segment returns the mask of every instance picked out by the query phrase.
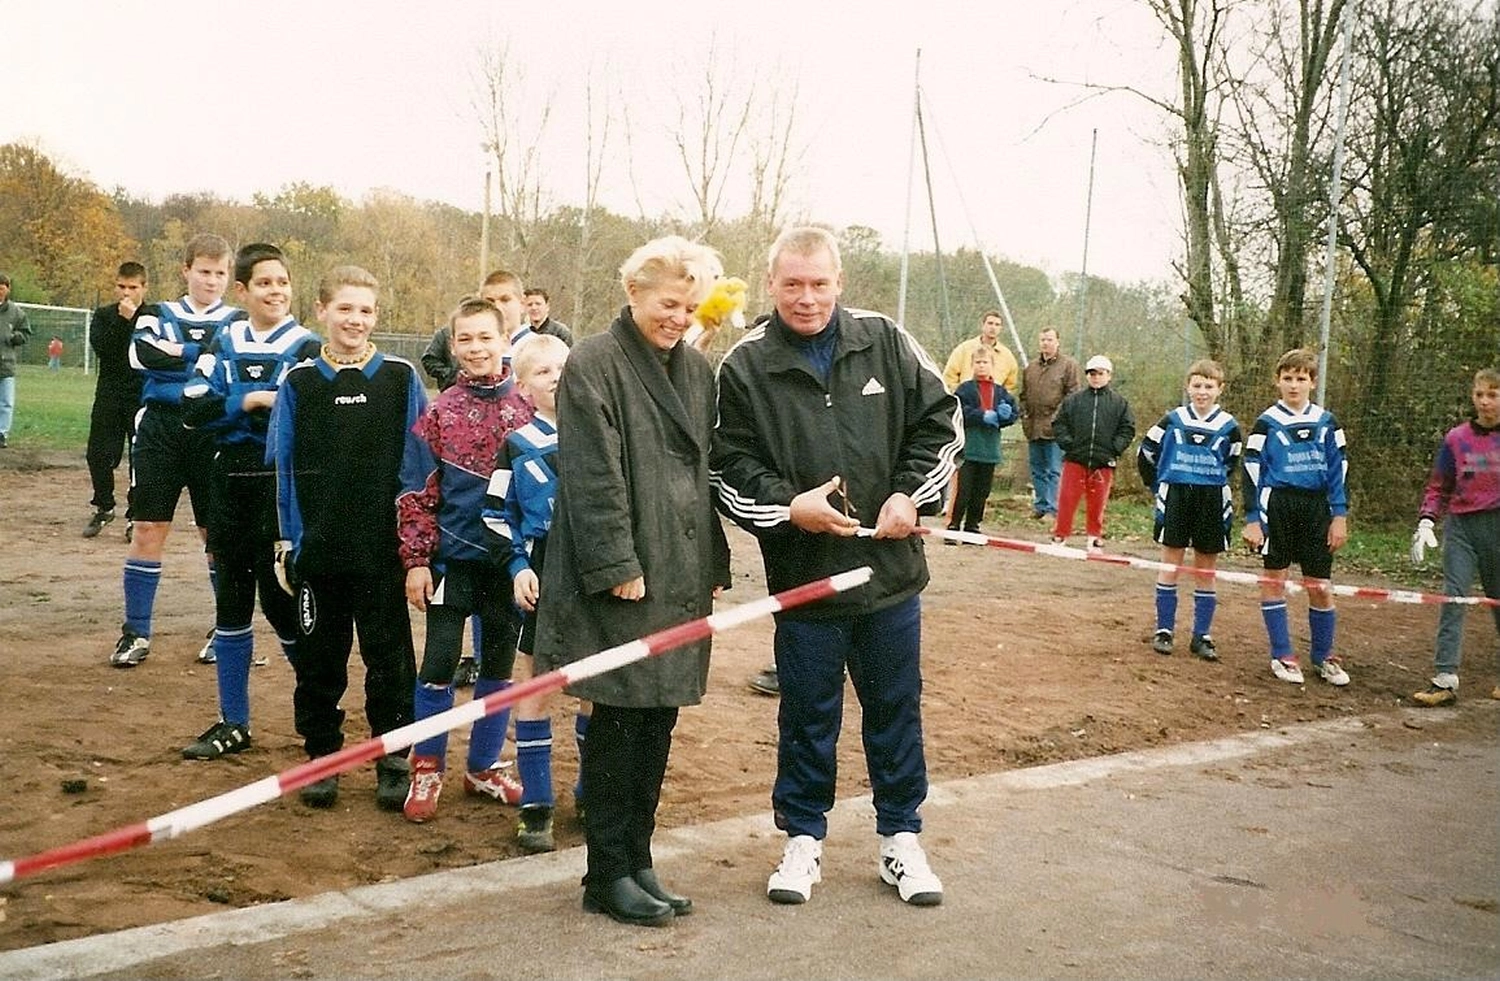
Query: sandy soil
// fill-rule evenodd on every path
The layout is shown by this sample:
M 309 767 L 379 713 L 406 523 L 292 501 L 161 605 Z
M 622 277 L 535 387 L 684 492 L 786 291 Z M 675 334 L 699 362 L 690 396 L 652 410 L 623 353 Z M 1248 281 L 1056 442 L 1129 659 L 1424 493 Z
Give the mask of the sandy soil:
M 1354 681 L 1341 691 L 1311 678 L 1301 689 L 1272 679 L 1253 587 L 1225 584 L 1214 633 L 1224 660 L 1216 664 L 1151 652 L 1152 576 L 1146 572 L 996 549 L 929 547 L 934 582 L 925 594 L 924 717 L 929 769 L 934 781 L 1333 717 L 1393 713 L 1426 679 L 1437 608 L 1341 599 L 1338 647 Z M 256 745 L 243 754 L 212 763 L 183 761 L 179 750 L 217 717 L 214 670 L 193 662 L 213 615 L 203 562 L 184 509 L 169 542 L 149 661 L 128 672 L 107 664 L 119 627 L 123 520 L 92 541 L 79 536 L 88 515 L 88 476 L 80 461 L 10 449 L 0 454 L 0 542 L 0 859 L 15 859 L 124 827 L 270 775 L 303 761 L 291 718 L 292 673 L 263 622 L 258 622 L 257 649 L 272 657 L 251 676 Z M 11 949 L 515 856 L 513 809 L 463 796 L 453 781 L 434 822 L 419 827 L 374 807 L 372 767 L 346 774 L 338 807 L 318 812 L 285 797 L 174 841 L 72 864 L 0 888 L 0 949 Z M 717 638 L 709 695 L 679 722 L 659 820 L 665 828 L 765 810 L 774 769 L 776 700 L 753 693 L 744 682 L 769 660 L 770 623 L 761 621 Z M 576 770 L 569 705 L 556 700 L 559 846 L 581 843 L 568 792 Z M 1484 698 L 1496 678 L 1495 643 L 1487 616 L 1469 616 L 1465 697 Z M 856 702 L 850 695 L 840 764 L 842 794 L 866 793 Z M 732 531 L 737 582 L 727 601 L 742 602 L 763 594 L 759 557 L 750 538 Z M 350 739 L 365 739 L 357 656 L 348 708 Z M 1046 529 L 1030 524 L 985 528 L 992 534 L 1042 541 Z M 1110 541 L 1111 551 L 1155 558 L 1150 541 Z M 1304 602 L 1294 597 L 1294 639 L 1306 651 Z M 461 759 L 464 736 L 456 736 L 449 759 Z M 1474 713 L 1466 724 L 1488 727 L 1487 714 Z M 82 780 L 86 789 L 69 794 L 63 785 Z M 1227 567 L 1254 568 L 1237 555 Z

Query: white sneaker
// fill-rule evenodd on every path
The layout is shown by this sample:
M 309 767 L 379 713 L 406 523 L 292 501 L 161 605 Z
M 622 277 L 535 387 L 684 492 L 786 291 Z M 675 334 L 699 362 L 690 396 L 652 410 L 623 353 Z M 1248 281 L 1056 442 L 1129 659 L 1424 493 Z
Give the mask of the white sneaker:
M 821 882 L 821 841 L 805 834 L 788 838 L 781 863 L 768 879 L 767 894 L 771 901 L 784 904 L 800 904 L 809 901 L 813 884 Z
M 1351 678 L 1344 670 L 1336 657 L 1330 656 L 1320 663 L 1314 666 L 1320 677 L 1325 681 L 1335 686 L 1341 687 L 1349 684 Z
M 930 868 L 916 832 L 900 832 L 892 836 L 881 836 L 879 872 L 883 882 L 897 887 L 901 900 L 907 903 L 920 906 L 936 906 L 942 902 L 942 884 Z
M 1303 674 L 1296 660 L 1284 660 L 1273 658 L 1271 662 L 1272 671 L 1276 678 L 1294 684 L 1302 684 L 1304 680 Z
M 1087 541 L 1087 551 L 1091 553 L 1099 553 L 1103 551 L 1103 539 L 1099 537 L 1089 537 Z

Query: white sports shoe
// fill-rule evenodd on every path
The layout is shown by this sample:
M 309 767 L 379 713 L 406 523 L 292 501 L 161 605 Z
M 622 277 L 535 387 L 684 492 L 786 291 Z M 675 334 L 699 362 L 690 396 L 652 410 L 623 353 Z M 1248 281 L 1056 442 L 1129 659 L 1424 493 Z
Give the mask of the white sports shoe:
M 908 904 L 922 906 L 934 906 L 942 903 L 942 883 L 930 868 L 916 832 L 900 832 L 892 836 L 881 836 L 879 872 L 882 879 L 887 884 L 896 886 L 901 899 Z
M 1336 657 L 1330 656 L 1319 664 L 1314 665 L 1315 669 L 1321 678 L 1332 685 L 1341 687 L 1349 684 L 1350 678 Z
M 1299 665 L 1295 660 L 1283 660 L 1272 657 L 1271 668 L 1276 678 L 1294 684 L 1300 684 L 1304 683 L 1304 677 Z
M 806 835 L 798 835 L 788 839 L 780 866 L 769 876 L 767 892 L 771 901 L 784 904 L 800 904 L 809 901 L 813 884 L 821 882 L 821 841 Z

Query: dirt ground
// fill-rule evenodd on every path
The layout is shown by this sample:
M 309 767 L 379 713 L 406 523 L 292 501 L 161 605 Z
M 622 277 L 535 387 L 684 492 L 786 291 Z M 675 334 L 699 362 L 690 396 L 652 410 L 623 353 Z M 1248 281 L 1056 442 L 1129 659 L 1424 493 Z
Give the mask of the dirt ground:
M 1218 665 L 1151 652 L 1152 576 L 1137 570 L 973 546 L 928 547 L 934 581 L 924 595 L 924 722 L 929 770 L 934 781 L 1349 715 L 1393 714 L 1427 678 L 1437 608 L 1340 598 L 1339 648 L 1354 683 L 1341 691 L 1312 678 L 1300 689 L 1271 678 L 1254 589 L 1226 583 L 1214 631 L 1223 659 Z M 213 763 L 183 761 L 179 750 L 216 718 L 215 672 L 193 660 L 213 617 L 204 564 L 184 508 L 168 545 L 149 660 L 133 670 L 112 669 L 107 660 L 119 631 L 123 520 L 92 541 L 79 536 L 88 516 L 88 475 L 79 460 L 13 448 L 0 453 L 0 652 L 0 859 L 16 859 L 136 823 L 284 770 L 304 759 L 291 720 L 292 674 L 263 621 L 257 621 L 257 650 L 272 656 L 252 673 L 253 749 Z M 513 808 L 465 797 L 451 780 L 435 821 L 419 827 L 375 808 L 373 768 L 346 774 L 337 808 L 321 812 L 284 797 L 173 841 L 60 867 L 0 888 L 0 949 L 18 948 L 515 856 Z M 708 696 L 681 716 L 658 820 L 662 828 L 767 810 L 774 766 L 776 700 L 751 692 L 745 681 L 769 661 L 770 622 L 760 621 L 717 637 Z M 559 697 L 554 721 L 560 847 L 581 843 L 569 792 L 577 768 L 569 706 Z M 1466 698 L 1484 698 L 1496 677 L 1495 646 L 1488 616 L 1468 617 Z M 858 734 L 858 707 L 850 694 L 840 754 L 841 796 L 868 792 Z M 727 604 L 763 596 L 760 561 L 752 540 L 732 529 L 736 583 Z M 352 741 L 365 738 L 356 656 L 347 730 Z M 1031 523 L 985 527 L 990 534 L 1042 541 L 1047 529 Z M 1148 540 L 1111 540 L 1109 550 L 1154 559 Z M 1294 641 L 1306 653 L 1304 600 L 1293 598 Z M 1490 729 L 1489 713 L 1463 713 L 1463 725 Z M 465 736 L 455 735 L 449 759 L 462 759 Z M 1225 567 L 1252 569 L 1248 557 L 1236 554 Z M 1179 619 L 1191 618 L 1191 599 L 1185 587 Z M 68 794 L 63 784 L 80 780 L 86 789 Z

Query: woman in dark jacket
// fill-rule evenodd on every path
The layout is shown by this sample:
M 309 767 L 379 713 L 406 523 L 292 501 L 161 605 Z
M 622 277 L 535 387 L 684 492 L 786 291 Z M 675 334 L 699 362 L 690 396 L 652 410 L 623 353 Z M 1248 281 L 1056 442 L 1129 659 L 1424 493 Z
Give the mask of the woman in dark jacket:
M 542 585 L 535 655 L 538 671 L 548 671 L 666 627 L 707 615 L 718 589 L 729 585 L 728 548 L 708 487 L 708 452 L 716 405 L 713 371 L 704 357 L 681 339 L 722 268 L 715 251 L 676 236 L 651 241 L 630 256 L 620 270 L 628 303 L 607 332 L 579 340 L 570 355 L 558 389 L 558 491 Z M 691 901 L 663 888 L 652 869 L 650 842 L 678 708 L 700 702 L 707 684 L 710 643 L 707 639 L 572 684 L 568 693 L 595 703 L 582 768 L 588 799 L 584 907 L 627 923 L 659 926 L 691 910 Z

